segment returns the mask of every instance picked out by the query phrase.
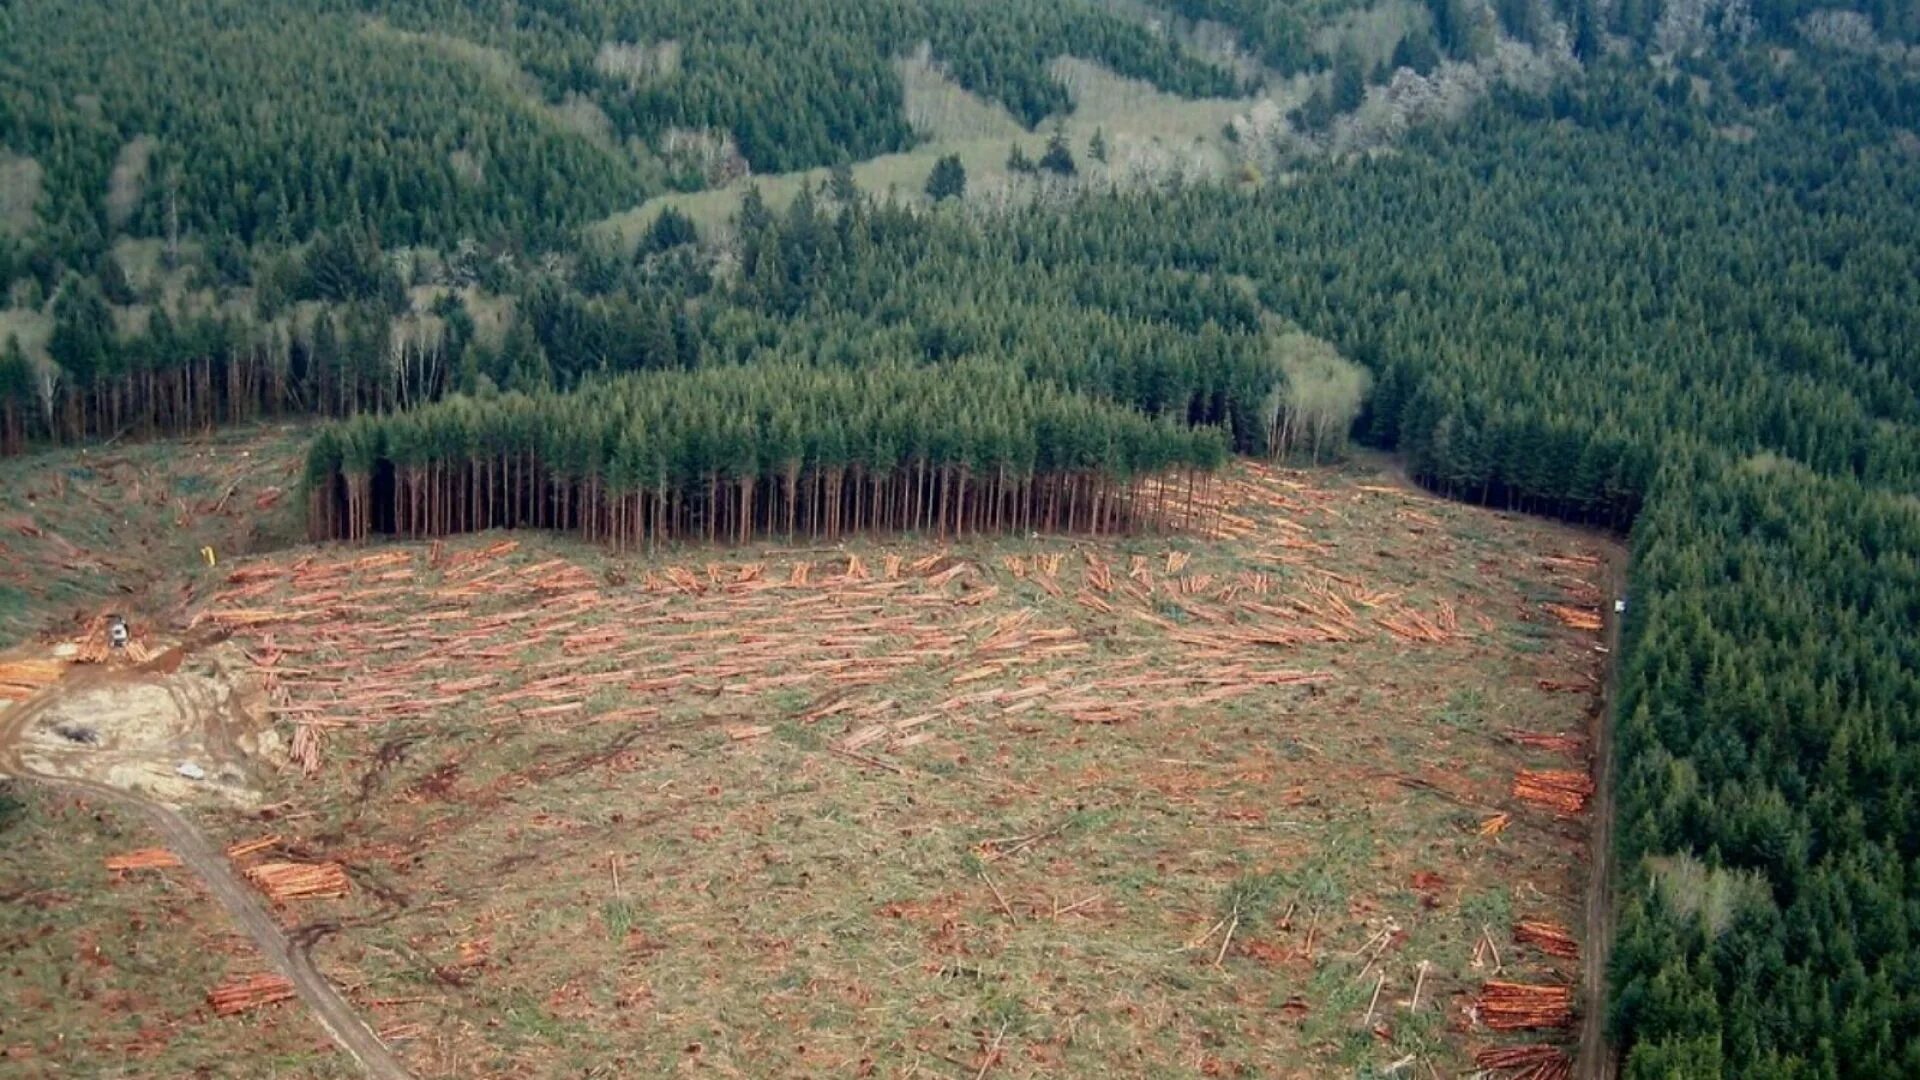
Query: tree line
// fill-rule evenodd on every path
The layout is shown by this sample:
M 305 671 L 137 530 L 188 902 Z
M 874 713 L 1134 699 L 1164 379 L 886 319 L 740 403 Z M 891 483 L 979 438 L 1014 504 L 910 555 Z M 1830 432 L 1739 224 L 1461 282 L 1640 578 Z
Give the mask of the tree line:
M 947 535 L 1034 530 L 1113 533 L 1183 524 L 1198 512 L 1193 499 L 1229 452 L 1219 431 L 1160 421 L 1028 380 L 1010 366 L 981 361 L 942 371 L 893 363 L 848 369 L 772 363 L 596 379 L 574 392 L 455 397 L 436 406 L 381 416 L 365 414 L 321 432 L 310 451 L 307 469 L 310 530 L 316 539 L 364 539 L 373 534 L 421 537 L 505 527 L 556 528 L 622 546 L 681 539 L 745 543 L 766 535 L 834 540 L 853 532 L 919 531 Z

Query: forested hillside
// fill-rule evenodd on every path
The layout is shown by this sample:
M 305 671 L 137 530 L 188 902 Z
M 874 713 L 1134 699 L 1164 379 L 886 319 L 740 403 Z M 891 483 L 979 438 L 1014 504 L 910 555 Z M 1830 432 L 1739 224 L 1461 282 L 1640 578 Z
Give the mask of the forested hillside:
M 1046 71 L 1051 58 L 1072 52 L 1183 95 L 1230 93 L 1237 85 L 1228 73 L 1080 0 L 1047 3 L 861 0 L 687 3 L 677 0 L 572 0 L 538 5 L 428 0 L 176 0 L 152 4 L 77 4 L 23 0 L 0 7 L 0 160 L 30 161 L 39 197 L 29 208 L 39 223 L 12 250 L 50 291 L 55 263 L 88 270 L 113 234 L 217 237 L 283 245 L 344 225 L 374 229 L 390 245 L 508 239 L 540 249 L 561 246 L 570 228 L 671 186 L 698 187 L 744 167 L 771 172 L 867 157 L 912 143 L 893 60 L 926 41 L 961 83 L 1034 125 L 1069 106 L 1065 90 Z M 0 280 L 18 274 L 0 257 Z
M 1633 602 L 1620 664 L 1620 920 L 1612 1017 L 1634 1078 L 1920 1076 L 1920 1069 L 1920 446 L 1920 97 L 1913 4 L 1822 11 L 1801 0 L 1435 4 L 1395 8 L 1407 29 L 1377 71 L 1311 33 L 1355 6 L 1177 0 L 1159 15 L 1225 27 L 1272 72 L 1317 71 L 1330 108 L 1348 109 L 1373 84 L 1526 40 L 1587 65 L 1539 87 L 1495 91 L 1457 122 L 1414 130 L 1393 153 L 1291 160 L 1287 176 L 1124 195 L 1080 188 L 995 212 L 865 194 L 841 178 L 776 210 L 754 195 L 724 231 L 665 212 L 631 253 L 588 241 L 577 226 L 665 187 L 868 155 L 908 143 L 891 57 L 928 40 L 960 83 L 1035 124 L 1067 105 L 1045 62 L 1068 50 L 1181 94 L 1228 93 L 1241 79 L 1149 27 L 1129 5 L 986 3 L 367 3 L 90 6 L 18 1 L 0 10 L 0 166 L 33 218 L 0 243 L 0 268 L 45 336 L 0 352 L 0 445 L 113 437 L 289 413 L 350 417 L 315 444 L 310 491 L 318 535 L 433 534 L 507 523 L 564 527 L 615 541 L 871 529 L 1114 528 L 1146 503 L 1145 474 L 1313 445 L 1329 430 L 1400 451 L 1419 480 L 1456 497 L 1634 531 Z M 177 233 L 197 245 L 198 305 L 168 302 L 178 283 L 135 285 L 107 250 L 117 235 L 168 244 Z

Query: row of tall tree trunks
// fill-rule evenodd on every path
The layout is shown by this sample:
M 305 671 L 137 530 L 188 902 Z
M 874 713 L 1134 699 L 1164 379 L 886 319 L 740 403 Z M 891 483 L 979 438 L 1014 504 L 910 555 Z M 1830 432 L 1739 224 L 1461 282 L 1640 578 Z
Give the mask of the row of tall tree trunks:
M 20 454 L 37 444 L 71 444 L 120 437 L 144 438 L 185 434 L 275 417 L 318 413 L 338 417 L 391 410 L 438 399 L 447 389 L 446 373 L 438 368 L 398 368 L 372 380 L 330 368 L 304 369 L 306 365 L 269 362 L 264 350 L 261 354 L 243 351 L 220 357 L 203 357 L 185 363 L 96 378 L 82 385 L 59 379 L 33 389 L 30 400 L 0 400 L 0 455 Z
M 335 471 L 312 485 L 309 492 L 309 530 L 311 539 L 361 541 L 377 536 L 428 538 L 499 528 L 534 528 L 568 532 L 618 548 L 677 541 L 747 543 L 768 536 L 833 541 L 850 534 L 912 532 L 945 536 L 1029 532 L 1108 534 L 1207 528 L 1211 520 L 1213 474 L 1196 471 L 1124 481 L 1085 471 L 1027 475 L 928 465 L 873 475 L 859 468 L 797 469 L 776 476 L 743 479 L 714 475 L 689 485 L 616 490 L 599 478 L 565 478 L 525 453 L 496 459 L 397 466 L 383 459 L 366 472 Z

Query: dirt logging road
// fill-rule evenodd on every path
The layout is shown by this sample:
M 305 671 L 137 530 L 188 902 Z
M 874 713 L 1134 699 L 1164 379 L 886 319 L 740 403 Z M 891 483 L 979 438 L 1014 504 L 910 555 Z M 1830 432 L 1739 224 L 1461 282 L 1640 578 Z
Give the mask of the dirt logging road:
M 165 843 L 191 871 L 195 872 L 255 943 L 270 965 L 288 979 L 321 1026 L 374 1080 L 412 1080 L 412 1074 L 361 1019 L 302 950 L 294 946 L 252 889 L 236 876 L 222 853 L 186 817 L 169 807 L 123 791 L 88 782 L 32 776 L 42 782 L 74 788 L 139 810 L 160 831 Z
M 1585 898 L 1587 955 L 1582 981 L 1583 1012 L 1578 1041 L 1577 1072 L 1578 1080 L 1613 1080 L 1617 1073 L 1617 1060 L 1606 1033 L 1607 975 L 1613 931 L 1614 822 L 1613 729 L 1623 615 L 1603 605 L 1608 655 L 1602 692 L 1592 725 L 1594 800 L 1592 806 L 1588 890 Z M 1625 555 L 1616 553 L 1608 562 L 1607 597 L 1614 599 L 1625 598 L 1626 578 Z

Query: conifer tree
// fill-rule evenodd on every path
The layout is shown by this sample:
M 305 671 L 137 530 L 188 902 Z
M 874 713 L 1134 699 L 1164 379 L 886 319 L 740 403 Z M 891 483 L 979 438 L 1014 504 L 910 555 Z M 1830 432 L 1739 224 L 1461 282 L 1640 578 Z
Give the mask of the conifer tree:
M 949 154 L 938 159 L 927 181 L 926 192 L 930 198 L 936 202 L 964 196 L 966 187 L 966 172 L 957 154 Z

